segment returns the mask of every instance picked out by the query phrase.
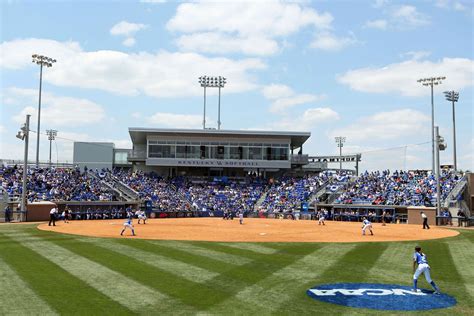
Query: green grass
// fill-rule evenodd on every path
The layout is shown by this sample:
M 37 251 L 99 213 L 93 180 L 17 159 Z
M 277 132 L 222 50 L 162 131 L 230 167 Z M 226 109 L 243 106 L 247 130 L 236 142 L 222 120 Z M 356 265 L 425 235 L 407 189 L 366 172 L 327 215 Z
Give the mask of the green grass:
M 5 225 L 0 226 L 0 315 L 40 315 L 59 314 L 110 315 L 139 314 L 294 315 L 392 315 L 397 313 L 344 307 L 315 301 L 306 295 L 306 290 L 315 285 L 326 283 L 372 282 L 411 285 L 411 256 L 415 242 L 371 243 L 266 243 L 262 244 L 135 240 L 90 238 L 40 231 L 33 225 Z M 419 242 L 429 256 L 433 279 L 437 282 L 443 291 L 455 297 L 459 304 L 450 308 L 416 313 L 416 315 L 474 315 L 474 231 L 463 230 L 458 237 Z M 420 287 L 429 288 L 424 279 L 420 281 Z M 416 312 L 403 312 L 404 316 Z

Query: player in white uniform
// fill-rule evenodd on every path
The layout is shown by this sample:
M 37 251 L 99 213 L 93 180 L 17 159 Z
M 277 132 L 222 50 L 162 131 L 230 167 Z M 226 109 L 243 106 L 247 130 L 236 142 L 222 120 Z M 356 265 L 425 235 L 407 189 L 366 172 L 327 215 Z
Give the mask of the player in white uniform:
M 138 218 L 138 224 L 140 224 L 140 220 L 143 220 L 143 224 L 147 224 L 146 223 L 147 218 L 145 212 L 142 210 L 140 210 L 136 212 L 136 214 Z
M 244 215 L 242 211 L 240 212 L 239 213 L 239 221 L 242 226 L 243 223 Z
M 428 263 L 426 255 L 422 252 L 420 246 L 415 246 L 415 252 L 413 256 L 413 269 L 414 273 L 413 278 L 414 286 L 413 291 L 416 292 L 418 291 L 417 286 L 418 277 L 423 273 L 427 282 L 432 286 L 434 290 L 434 294 L 440 294 L 440 291 L 438 287 L 431 278 L 430 273 L 430 267 Z
M 130 217 L 128 218 L 127 218 L 123 225 L 124 226 L 121 232 L 122 237 L 123 235 L 123 234 L 128 227 L 132 232 L 132 236 L 135 236 L 135 234 L 132 222 L 132 218 Z
M 363 235 L 365 235 L 365 231 L 368 229 L 370 231 L 371 235 L 374 235 L 372 229 L 372 224 L 368 219 L 367 221 L 366 217 L 363 217 L 362 236 Z
M 325 215 L 322 209 L 318 214 L 318 225 L 325 225 Z

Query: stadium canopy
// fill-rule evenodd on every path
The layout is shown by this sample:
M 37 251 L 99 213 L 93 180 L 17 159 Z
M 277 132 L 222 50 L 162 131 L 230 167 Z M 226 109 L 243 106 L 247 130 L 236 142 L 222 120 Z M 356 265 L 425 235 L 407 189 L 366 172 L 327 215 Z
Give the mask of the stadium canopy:
M 237 130 L 195 129 L 172 129 L 150 128 L 144 128 L 130 127 L 129 132 L 132 142 L 137 144 L 146 143 L 147 136 L 179 136 L 202 137 L 221 137 L 225 136 L 238 138 L 240 137 L 245 138 L 249 138 L 253 137 L 273 139 L 278 137 L 289 138 L 291 141 L 291 145 L 292 149 L 299 148 L 304 144 L 311 135 L 311 132 L 281 131 L 263 131 Z

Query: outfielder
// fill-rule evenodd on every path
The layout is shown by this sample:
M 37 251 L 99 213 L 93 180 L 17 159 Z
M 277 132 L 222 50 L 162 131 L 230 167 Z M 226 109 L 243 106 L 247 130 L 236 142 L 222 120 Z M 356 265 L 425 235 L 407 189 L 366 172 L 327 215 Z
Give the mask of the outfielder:
M 372 223 L 368 220 L 365 218 L 367 217 L 363 217 L 362 236 L 363 235 L 365 235 L 365 232 L 368 228 L 372 236 L 373 234 L 374 236 L 372 229 Z
M 413 269 L 414 273 L 413 278 L 414 286 L 413 291 L 416 292 L 418 291 L 417 286 L 418 277 L 422 274 L 424 274 L 426 281 L 432 286 L 434 290 L 434 294 L 440 294 L 440 291 L 434 281 L 432 281 L 430 274 L 430 267 L 428 264 L 426 256 L 421 250 L 421 246 L 415 246 L 415 252 L 413 256 Z
M 132 218 L 130 217 L 128 218 L 127 218 L 123 225 L 124 226 L 121 232 L 122 237 L 123 235 L 123 234 L 128 227 L 132 232 L 132 236 L 135 236 L 134 230 L 132 222 Z

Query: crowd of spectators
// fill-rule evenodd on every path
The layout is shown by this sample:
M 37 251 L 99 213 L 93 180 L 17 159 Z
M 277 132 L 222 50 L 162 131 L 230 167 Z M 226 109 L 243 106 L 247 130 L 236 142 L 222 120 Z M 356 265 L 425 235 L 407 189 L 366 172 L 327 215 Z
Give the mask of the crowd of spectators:
M 109 201 L 114 199 L 113 195 L 101 183 L 100 179 L 92 176 L 86 172 L 82 172 L 77 168 L 27 168 L 27 198 L 29 202 L 42 201 Z M 14 164 L 13 166 L 2 166 L 0 169 L 0 183 L 9 196 L 22 195 L 22 186 L 23 168 Z
M 186 177 L 164 178 L 154 173 L 146 173 L 142 171 L 112 170 L 83 170 L 76 168 L 53 168 L 29 168 L 27 176 L 27 197 L 29 201 L 110 201 L 116 199 L 112 189 L 103 183 L 114 178 L 135 191 L 141 200 L 151 200 L 153 208 L 162 211 L 185 211 L 196 210 L 200 211 L 245 212 L 256 210 L 259 201 L 258 211 L 269 213 L 300 210 L 303 204 L 309 202 L 313 194 L 325 185 L 327 192 L 341 193 L 333 204 L 411 205 L 416 206 L 422 205 L 431 206 L 436 199 L 436 179 L 429 171 L 386 171 L 366 172 L 357 177 L 352 177 L 345 173 L 324 172 L 299 178 L 287 176 L 273 179 L 263 179 L 250 176 L 239 181 L 218 179 L 195 182 Z M 10 195 L 21 195 L 23 169 L 17 165 L 0 167 L 0 182 L 2 189 Z M 445 199 L 461 177 L 456 174 L 444 171 L 441 176 L 441 198 Z M 121 212 L 116 211 L 104 216 L 114 218 Z M 353 214 L 342 214 L 350 218 Z M 95 213 L 89 217 L 100 216 Z
M 265 198 L 260 207 L 260 211 L 267 212 L 285 212 L 293 210 L 299 210 L 301 206 L 301 203 L 308 201 L 310 196 L 320 188 L 324 184 L 328 181 L 328 175 L 324 173 L 317 175 L 312 175 L 301 178 L 287 177 L 270 181 Z
M 191 202 L 194 208 L 203 211 L 221 211 L 225 213 L 232 212 L 242 212 L 253 211 L 255 205 L 262 195 L 264 188 L 262 184 L 253 182 L 243 184 L 231 181 L 230 182 L 226 181 L 225 183 L 213 181 L 199 184 L 191 184 L 185 188 L 185 193 Z
M 336 204 L 358 204 L 389 205 L 433 206 L 437 198 L 436 185 L 436 178 L 430 171 L 396 171 L 392 173 L 388 170 L 383 171 L 367 172 L 362 174 L 356 179 L 345 184 L 343 192 L 335 201 Z M 441 191 L 441 199 L 444 200 L 460 179 L 459 175 L 449 172 L 443 172 L 440 177 Z

